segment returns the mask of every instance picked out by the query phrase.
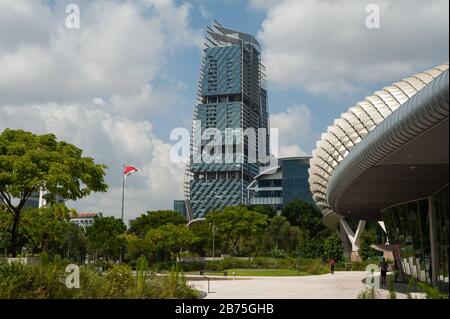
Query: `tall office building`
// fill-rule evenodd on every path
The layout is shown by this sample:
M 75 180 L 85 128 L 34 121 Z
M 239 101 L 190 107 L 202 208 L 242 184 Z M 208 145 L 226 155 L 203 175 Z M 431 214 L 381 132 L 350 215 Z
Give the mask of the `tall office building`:
M 194 109 L 191 145 L 191 157 L 186 169 L 185 192 L 187 210 L 191 219 L 202 217 L 209 211 L 231 205 L 246 204 L 246 187 L 259 172 L 259 168 L 266 160 L 269 149 L 268 116 L 267 107 L 267 92 L 265 86 L 265 69 L 261 62 L 261 48 L 257 40 L 251 35 L 226 28 L 215 21 L 211 27 L 207 27 L 204 48 L 202 53 L 200 77 L 198 88 L 197 104 Z M 254 129 L 254 134 L 245 135 L 241 138 L 225 138 L 233 129 L 240 130 Z M 215 136 L 204 139 L 210 129 L 219 131 L 221 135 L 219 139 Z M 214 161 L 206 161 L 203 155 L 208 155 Z

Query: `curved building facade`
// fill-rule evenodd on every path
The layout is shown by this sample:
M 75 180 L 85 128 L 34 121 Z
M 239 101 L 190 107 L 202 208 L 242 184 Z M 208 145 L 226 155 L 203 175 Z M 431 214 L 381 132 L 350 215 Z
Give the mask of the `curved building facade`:
M 344 241 L 350 241 L 352 252 L 357 252 L 359 237 L 367 220 L 377 221 L 387 234 L 387 242 L 377 248 L 390 251 L 402 267 L 403 273 L 448 289 L 448 242 L 443 239 L 448 232 L 448 135 L 449 93 L 448 65 L 444 64 L 412 76 L 376 92 L 341 115 L 322 135 L 312 158 L 309 181 L 314 200 L 322 212 L 324 224 L 331 229 L 338 229 Z M 356 232 L 349 225 L 348 220 L 359 221 Z

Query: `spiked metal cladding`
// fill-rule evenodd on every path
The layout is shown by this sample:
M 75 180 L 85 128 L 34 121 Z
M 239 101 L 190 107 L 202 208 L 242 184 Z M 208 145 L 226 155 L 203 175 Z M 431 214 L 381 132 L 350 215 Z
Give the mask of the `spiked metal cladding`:
M 351 170 L 347 169 L 343 175 L 345 160 L 353 156 L 359 145 L 363 140 L 365 142 L 367 136 L 371 138 L 372 143 L 369 151 L 376 153 L 377 147 L 384 143 L 383 139 L 377 138 L 372 141 L 374 135 L 370 133 L 383 123 L 393 112 L 400 108 L 409 108 L 403 112 L 395 112 L 401 114 L 414 109 L 414 105 L 422 101 L 424 97 L 420 95 L 412 101 L 414 96 L 423 90 L 435 79 L 448 69 L 448 65 L 444 64 L 407 78 L 403 80 L 376 92 L 341 115 L 339 119 L 335 120 L 333 125 L 328 127 L 327 132 L 321 135 L 321 140 L 317 142 L 317 147 L 313 152 L 313 157 L 310 163 L 309 176 L 310 188 L 317 206 L 322 210 L 324 224 L 331 228 L 336 228 L 343 217 L 348 212 L 334 211 L 338 187 L 342 188 L 349 178 L 355 177 L 349 175 Z M 419 127 L 431 123 L 425 115 L 428 111 L 433 112 L 432 108 L 425 105 L 422 109 L 418 109 L 418 114 L 422 112 L 421 118 L 414 114 L 409 117 L 416 118 L 418 128 L 412 128 L 407 132 L 410 136 L 413 132 L 420 133 Z M 399 137 L 395 137 L 397 142 L 403 138 L 399 135 L 406 134 L 402 131 L 405 127 L 397 126 L 392 132 L 394 137 L 397 129 Z M 365 164 L 370 164 L 370 160 L 366 157 Z M 388 120 L 385 126 L 392 122 Z M 329 193 L 332 187 L 334 192 Z
M 265 86 L 265 70 L 261 62 L 261 50 L 258 41 L 251 35 L 225 28 L 215 20 L 212 27 L 207 27 L 204 48 L 202 54 L 200 76 L 197 95 L 197 104 L 194 109 L 191 143 L 191 154 L 190 163 L 186 166 L 185 183 L 185 199 L 190 219 L 204 216 L 210 210 L 222 208 L 226 206 L 244 204 L 247 196 L 246 191 L 247 186 L 259 172 L 260 160 L 257 153 L 269 154 L 268 116 L 267 109 L 267 94 Z M 222 133 L 221 147 L 224 151 L 218 155 L 218 162 L 208 163 L 196 160 L 195 154 L 211 153 L 210 140 L 202 140 L 202 134 L 209 129 L 216 129 Z M 256 134 L 254 144 L 249 138 L 245 138 L 240 142 L 235 140 L 231 141 L 225 139 L 226 130 L 233 129 L 245 130 L 252 127 Z M 256 162 L 249 160 L 249 154 L 256 154 Z M 259 127 L 266 129 L 264 133 L 258 132 Z M 261 150 L 259 145 L 263 145 L 266 150 Z

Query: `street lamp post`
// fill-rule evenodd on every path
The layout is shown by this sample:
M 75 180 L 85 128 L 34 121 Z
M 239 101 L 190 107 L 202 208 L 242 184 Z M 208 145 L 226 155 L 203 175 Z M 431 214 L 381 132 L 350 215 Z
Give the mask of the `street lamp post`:
M 214 237 L 215 233 L 215 223 L 213 219 L 212 226 L 212 248 L 213 258 L 213 262 L 215 259 L 215 235 Z

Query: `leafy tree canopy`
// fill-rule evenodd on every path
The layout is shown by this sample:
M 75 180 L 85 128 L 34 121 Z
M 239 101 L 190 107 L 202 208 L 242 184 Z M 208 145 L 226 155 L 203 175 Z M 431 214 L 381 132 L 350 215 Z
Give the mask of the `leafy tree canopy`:
M 341 240 L 337 232 L 334 232 L 324 240 L 324 256 L 329 260 L 334 259 L 337 261 L 341 261 L 343 258 L 343 245 Z
M 186 226 L 182 225 L 174 225 L 173 223 L 169 223 L 159 227 L 156 229 L 150 229 L 146 235 L 145 240 L 146 244 L 150 247 L 156 252 L 164 253 L 169 255 L 171 259 L 176 261 L 180 254 L 183 249 L 188 249 L 192 242 L 193 236 L 190 230 Z
M 322 222 L 322 216 L 316 207 L 306 202 L 296 199 L 291 202 L 283 208 L 282 216 L 285 216 L 291 225 L 301 227 L 299 228 L 303 230 L 308 231 L 313 234 L 326 230 L 326 229 Z
M 275 208 L 271 206 L 267 205 L 249 205 L 247 208 L 252 211 L 258 212 L 259 213 L 264 214 L 268 216 L 268 218 L 272 218 L 277 215 L 277 212 Z
M 376 244 L 377 242 L 377 237 L 376 233 L 374 229 L 369 230 L 365 229 L 361 235 L 360 241 L 359 252 L 360 257 L 364 260 L 366 260 L 370 258 L 378 256 L 378 252 L 373 248 L 371 246 L 372 244 Z
M 39 209 L 31 208 L 24 210 L 23 215 L 23 223 L 32 239 L 38 246 L 33 248 L 39 252 L 57 251 L 66 243 L 70 228 L 73 226 L 70 222 L 70 215 L 71 211 L 63 205 L 53 205 L 48 207 L 44 207 Z
M 266 215 L 249 210 L 244 206 L 229 206 L 221 210 L 209 212 L 205 217 L 208 224 L 215 224 L 217 234 L 222 243 L 222 248 L 225 253 L 232 248 L 232 252 L 238 254 L 240 247 L 240 241 L 250 237 L 262 231 L 267 224 L 267 217 Z
M 181 225 L 185 225 L 187 222 L 183 216 L 177 212 L 169 210 L 160 210 L 156 211 L 149 211 L 145 214 L 142 215 L 131 222 L 129 232 L 133 233 L 143 238 L 150 229 L 155 229 L 161 226 L 168 224 Z
M 269 251 L 276 248 L 282 250 L 286 252 L 290 251 L 294 251 L 297 247 L 299 240 L 301 232 L 299 228 L 295 226 L 291 226 L 288 220 L 283 216 L 274 216 L 270 221 L 270 223 L 264 232 L 263 241 L 266 251 Z
M 104 181 L 106 165 L 96 164 L 92 158 L 82 156 L 82 150 L 73 145 L 63 141 L 57 141 L 55 135 L 51 134 L 38 135 L 20 130 L 5 129 L 0 135 L 0 193 L 3 197 L 5 205 L 12 210 L 23 205 L 33 191 L 38 191 L 43 187 L 48 193 L 48 200 L 52 201 L 52 196 L 57 194 L 66 199 L 75 200 L 86 196 L 93 192 L 106 191 L 108 187 Z M 19 205 L 14 206 L 11 200 L 13 197 L 20 200 Z
M 100 218 L 95 216 L 93 225 L 87 228 L 86 232 L 88 243 L 88 247 L 91 252 L 107 258 L 115 258 L 119 257 L 121 250 L 126 244 L 125 240 L 122 235 L 125 233 L 126 227 L 122 220 L 111 217 L 106 217 Z
M 10 253 L 14 256 L 16 255 L 17 237 L 20 224 L 20 218 L 21 210 L 32 193 L 44 189 L 48 192 L 46 198 L 49 203 L 54 202 L 54 196 L 59 195 L 66 199 L 75 200 L 86 196 L 93 192 L 105 192 L 108 187 L 104 180 L 106 165 L 96 164 L 92 158 L 82 156 L 82 150 L 73 145 L 63 141 L 57 141 L 55 135 L 51 134 L 38 135 L 20 130 L 5 129 L 0 135 L 0 199 L 14 217 L 10 232 L 11 238 Z

